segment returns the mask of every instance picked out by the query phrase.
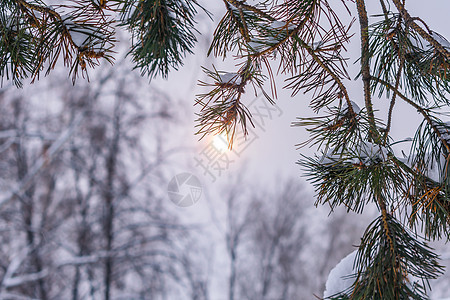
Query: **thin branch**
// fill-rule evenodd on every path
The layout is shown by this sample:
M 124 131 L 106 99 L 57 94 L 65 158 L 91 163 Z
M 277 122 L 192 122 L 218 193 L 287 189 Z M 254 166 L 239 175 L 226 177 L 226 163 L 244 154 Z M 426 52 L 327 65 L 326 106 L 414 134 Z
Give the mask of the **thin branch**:
M 377 201 L 380 207 L 382 215 L 383 225 L 390 247 L 390 249 L 393 255 L 395 256 L 395 247 L 390 233 L 388 221 L 389 216 L 386 205 L 384 201 L 381 197 L 382 196 L 378 196 L 377 199 Z
M 392 98 L 390 104 L 388 115 L 388 119 L 384 138 L 384 144 L 386 144 L 389 133 L 391 128 L 392 118 L 393 111 L 395 104 L 397 93 L 393 93 Z M 398 90 L 401 78 L 401 74 L 403 70 L 405 59 L 403 53 L 399 53 L 400 55 L 400 63 L 399 68 L 396 75 L 396 79 L 394 89 Z
M 340 89 L 343 94 L 348 106 L 349 111 L 352 116 L 356 115 L 355 111 L 354 111 L 352 102 L 350 100 L 347 90 L 345 86 L 337 75 L 321 61 L 319 57 L 316 55 L 314 50 L 307 44 L 302 40 L 298 38 L 297 40 L 301 43 L 301 46 L 305 48 L 307 51 L 312 57 L 320 66 L 322 68 L 333 78 L 338 85 Z
M 401 15 L 409 25 L 412 28 L 423 38 L 427 41 L 439 52 L 448 60 L 450 60 L 450 52 L 443 46 L 437 41 L 427 32 L 421 27 L 413 21 L 417 18 L 415 18 L 411 17 L 407 10 L 405 9 L 404 4 L 399 0 L 393 0 L 393 2 L 400 13 Z M 422 20 L 420 21 L 424 23 Z
M 391 90 L 399 96 L 397 97 L 399 97 L 412 106 L 420 113 L 422 114 L 424 118 L 439 138 L 440 138 L 448 152 L 449 154 L 450 152 L 450 147 L 446 140 L 443 137 L 441 133 L 436 127 L 434 123 L 431 119 L 430 117 L 425 110 L 425 109 L 420 106 L 410 99 L 405 96 L 393 86 L 389 83 L 379 78 L 373 77 L 372 76 L 372 80 L 374 80 L 382 84 L 387 88 Z
M 387 17 L 389 12 L 388 11 L 385 3 L 384 0 L 380 0 L 381 8 L 382 6 L 383 13 L 387 19 Z
M 70 33 L 68 29 L 64 23 L 62 18 L 61 15 L 54 10 L 48 7 L 31 4 L 23 0 L 16 0 L 19 5 L 19 7 L 24 7 L 31 10 L 37 11 L 44 14 L 44 13 L 49 15 L 50 16 L 54 19 L 59 21 L 63 27 L 64 36 L 67 37 L 68 40 L 73 47 L 78 49 L 78 47 L 74 42 Z
M 253 6 L 246 4 L 245 1 L 229 0 L 223 0 L 231 4 L 237 8 L 243 8 L 249 11 L 251 11 L 258 14 L 259 15 L 272 21 L 273 21 L 276 19 L 274 18 L 263 11 Z
M 246 23 L 244 14 L 242 9 L 243 8 L 239 6 L 238 9 L 240 18 L 241 18 L 242 27 L 240 27 L 241 31 L 241 33 L 243 36 L 246 42 L 250 42 L 250 37 L 248 28 Z
M 41 6 L 35 4 L 31 4 L 23 0 L 16 0 L 16 1 L 19 5 L 19 7 L 22 6 L 31 10 L 34 10 L 42 13 L 46 13 L 61 21 L 62 20 L 60 15 L 57 12 L 50 8 L 49 7 Z
M 255 57 L 260 57 L 268 53 L 270 53 L 277 49 L 277 48 L 288 40 L 296 35 L 299 31 L 299 30 L 303 28 L 310 19 L 310 18 L 313 14 L 313 11 L 316 4 L 316 2 L 314 2 L 311 6 L 311 10 L 301 22 L 298 26 L 288 33 L 284 38 L 280 40 L 275 44 L 268 48 L 260 52 L 255 53 L 250 56 Z
M 370 76 L 369 55 L 369 49 L 368 26 L 368 20 L 367 13 L 364 0 L 356 0 L 360 24 L 361 44 L 361 69 L 362 79 L 364 86 L 365 106 L 367 110 L 369 122 L 371 127 L 371 138 L 374 139 L 377 133 L 374 114 L 373 109 L 373 105 L 371 99 L 370 82 L 371 74 Z

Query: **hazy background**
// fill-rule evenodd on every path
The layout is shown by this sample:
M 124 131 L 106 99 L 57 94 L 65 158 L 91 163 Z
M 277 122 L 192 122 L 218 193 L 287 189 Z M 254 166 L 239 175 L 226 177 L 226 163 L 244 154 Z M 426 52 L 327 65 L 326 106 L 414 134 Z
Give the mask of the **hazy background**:
M 313 156 L 317 149 L 307 147 L 299 149 L 295 146 L 309 138 L 305 129 L 291 126 L 295 118 L 314 115 L 308 104 L 311 96 L 300 94 L 292 98 L 289 90 L 283 90 L 283 76 L 279 75 L 277 106 L 254 131 L 257 138 L 235 145 L 233 151 L 222 150 L 231 162 L 220 174 L 213 170 L 215 181 L 196 162 L 211 145 L 212 136 L 199 141 L 195 134 L 195 95 L 202 92 L 196 81 L 205 79 L 201 66 L 234 72 L 236 62 L 231 58 L 224 62 L 206 55 L 213 32 L 224 11 L 222 1 L 205 1 L 201 3 L 214 14 L 212 21 L 202 12 L 198 18 L 199 41 L 194 55 L 188 56 L 181 70 L 171 72 L 167 80 L 142 78 L 121 55 L 127 47 L 127 35 L 119 35 L 122 42 L 115 67 L 104 65 L 90 73 L 91 82 L 81 79 L 72 87 L 65 69 L 58 68 L 49 76 L 32 85 L 27 82 L 21 91 L 5 83 L 0 94 L 3 111 L 2 130 L 18 132 L 20 142 L 1 135 L 1 161 L 0 194 L 3 199 L 20 179 L 20 170 L 25 163 L 30 171 L 35 161 L 46 158 L 48 148 L 73 121 L 88 108 L 91 113 L 76 127 L 73 135 L 33 179 L 33 193 L 28 186 L 22 189 L 20 200 L 9 201 L 2 209 L 0 262 L 3 279 L 0 289 L 6 299 L 103 299 L 108 261 L 113 265 L 110 282 L 113 299 L 230 299 L 230 289 L 234 291 L 235 299 L 264 299 L 295 299 L 313 299 L 313 294 L 321 297 L 329 270 L 352 250 L 370 221 L 378 213 L 372 206 L 362 216 L 339 210 L 330 215 L 328 207 L 314 207 L 314 192 L 296 162 L 302 155 Z M 450 1 L 409 1 L 407 5 L 411 15 L 421 17 L 433 30 L 450 39 L 449 17 Z M 171 202 L 167 193 L 167 185 L 178 173 L 191 173 L 200 180 L 202 192 L 201 200 L 189 207 L 180 207 Z M 412 136 L 419 118 L 414 110 L 398 102 L 392 130 L 394 137 Z M 115 192 L 108 196 L 108 160 L 118 117 L 122 126 L 115 158 L 118 163 L 111 183 Z M 348 48 L 350 78 L 358 74 L 359 30 L 356 22 L 352 30 L 355 34 Z M 433 297 L 450 297 L 448 272 L 434 284 Z M 348 81 L 351 100 L 363 107 L 362 88 L 360 81 Z M 109 217 L 114 225 L 114 240 L 108 249 L 105 220 Z M 254 102 L 261 112 L 267 114 L 261 99 L 248 92 L 244 101 Z M 355 4 L 348 2 L 352 15 L 337 9 L 347 22 L 356 16 Z M 450 260 L 449 246 L 437 245 L 446 265 Z M 378 12 L 377 1 L 367 1 L 369 15 Z M 388 100 L 380 108 L 380 115 L 388 107 Z M 38 277 L 27 282 L 27 273 Z M 99 83 L 101 78 L 108 78 L 104 84 Z M 108 207 L 108 197 L 114 199 Z M 46 225 L 45 219 L 55 220 Z M 106 212 L 113 207 L 112 216 Z M 31 217 L 24 215 L 24 208 Z

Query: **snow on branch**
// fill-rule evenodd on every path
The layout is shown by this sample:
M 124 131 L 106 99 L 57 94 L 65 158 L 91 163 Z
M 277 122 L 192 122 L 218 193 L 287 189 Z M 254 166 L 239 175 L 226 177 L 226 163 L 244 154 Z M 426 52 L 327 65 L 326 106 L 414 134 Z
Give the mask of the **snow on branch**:
M 326 286 L 324 294 L 325 299 L 330 297 L 335 296 L 347 290 L 352 286 L 355 281 L 355 277 L 351 275 L 357 274 L 357 270 L 354 267 L 354 262 L 357 254 L 357 250 L 355 250 L 342 259 L 330 272 L 328 278 L 326 282 Z

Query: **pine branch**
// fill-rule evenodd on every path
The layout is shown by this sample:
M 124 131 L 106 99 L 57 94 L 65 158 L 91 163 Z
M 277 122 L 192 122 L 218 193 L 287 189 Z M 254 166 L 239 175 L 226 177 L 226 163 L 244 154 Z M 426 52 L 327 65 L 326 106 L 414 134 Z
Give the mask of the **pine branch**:
M 254 53 L 249 55 L 256 58 L 264 56 L 271 53 L 277 49 L 282 45 L 288 41 L 289 39 L 294 38 L 298 35 L 299 31 L 301 31 L 311 19 L 318 4 L 316 0 L 314 0 L 311 4 L 308 11 L 305 13 L 305 17 L 301 20 L 299 24 L 293 28 L 294 29 L 289 30 L 289 22 L 285 22 L 287 23 L 279 30 L 282 31 L 287 31 L 287 33 L 282 39 L 278 41 L 273 45 L 263 51 Z M 274 21 L 273 17 L 270 21 Z
M 348 292 L 353 299 L 425 299 L 428 281 L 437 278 L 443 271 L 443 267 L 437 263 L 438 256 L 418 237 L 410 233 L 389 213 L 384 216 L 377 218 L 366 230 L 361 241 L 356 261 L 359 271 L 352 290 Z
M 445 79 L 447 75 L 447 64 L 437 52 L 431 49 L 427 49 L 425 45 L 421 45 L 420 37 L 415 34 L 403 20 L 400 15 L 392 15 L 392 16 L 372 25 L 370 40 L 370 54 L 373 58 L 374 64 L 374 76 L 388 82 L 394 82 L 395 86 L 399 75 L 400 76 L 405 88 L 411 95 L 414 98 L 422 104 L 428 102 L 430 92 L 435 103 L 443 103 L 448 104 L 445 94 L 450 92 L 450 86 L 448 80 Z M 372 90 L 374 91 L 377 87 L 377 82 L 372 80 Z M 383 92 L 383 85 L 380 89 L 379 95 L 381 96 Z
M 450 60 L 450 52 L 444 47 L 434 38 L 428 33 L 424 30 L 418 25 L 414 22 L 415 19 L 410 16 L 403 3 L 399 0 L 392 0 L 397 9 L 402 16 L 412 29 L 414 29 L 421 36 L 427 41 L 441 54 L 448 60 Z
M 376 199 L 379 207 L 381 211 L 382 216 L 383 230 L 384 228 L 386 238 L 389 243 L 389 247 L 391 252 L 392 252 L 392 255 L 395 255 L 395 245 L 389 229 L 389 218 L 390 216 L 387 210 L 386 204 L 384 199 L 383 199 L 382 195 L 376 195 Z M 394 282 L 398 281 L 394 277 Z M 394 289 L 396 288 L 394 285 Z
M 38 5 L 24 0 L 16 0 L 8 4 L 2 14 L 11 13 L 10 20 L 5 22 L 5 15 L 2 16 L 3 35 L 11 35 L 6 39 L 1 39 L 0 43 L 4 58 L 4 66 L 0 64 L 2 76 L 5 72 L 8 78 L 7 64 L 8 60 L 15 69 L 12 73 L 13 79 L 17 86 L 21 86 L 21 80 L 29 76 L 34 80 L 38 78 L 42 70 L 47 66 L 46 75 L 54 68 L 58 60 L 62 58 L 66 66 L 70 68 L 69 74 L 72 74 L 72 81 L 76 79 L 80 69 L 83 75 L 87 75 L 87 66 L 94 67 L 101 57 L 112 64 L 112 57 L 110 56 L 114 33 L 110 26 L 112 21 L 107 21 L 105 15 L 92 5 L 80 4 L 75 1 L 73 5 L 63 5 L 55 7 L 49 7 L 37 1 Z M 7 24 L 12 22 L 16 23 L 11 29 Z M 57 9 L 64 9 L 66 14 L 61 14 Z M 8 34 L 7 31 L 11 32 L 12 28 L 13 35 Z
M 194 17 L 197 12 L 196 8 L 204 9 L 195 1 L 168 0 L 160 1 L 153 1 L 149 0 L 139 1 L 134 0 L 127 1 L 121 11 L 121 15 L 122 25 L 126 26 L 132 35 L 132 46 L 129 52 L 136 64 L 135 68 L 141 69 L 141 75 L 148 75 L 151 79 L 158 74 L 167 77 L 170 69 L 177 69 L 182 63 L 185 55 L 192 52 L 194 45 L 197 40 L 195 36 L 196 31 Z
M 231 0 L 222 0 L 234 6 L 239 9 L 244 9 L 248 11 L 251 11 L 261 16 L 261 17 L 272 21 L 275 20 L 275 19 L 268 14 L 254 6 L 246 4 L 245 1 Z
M 388 113 L 388 119 L 385 132 L 384 140 L 384 144 L 386 144 L 389 134 L 391 127 L 392 120 L 392 116 L 395 104 L 397 93 L 394 93 L 392 96 Z M 404 55 L 400 54 L 401 59 L 400 60 L 399 66 L 395 80 L 395 87 L 394 85 L 395 90 L 398 90 L 400 83 L 402 73 L 404 65 L 405 60 L 404 59 Z
M 426 110 L 405 96 L 396 88 L 389 83 L 379 78 L 372 77 L 371 79 L 380 83 L 381 83 L 392 91 L 407 103 L 414 107 L 418 112 L 422 114 L 422 115 L 429 125 L 434 131 L 438 137 L 442 140 L 443 144 L 449 153 L 450 153 L 450 146 L 447 141 L 448 140 L 444 139 L 440 131 L 436 128 L 435 124 L 430 117 Z
M 361 70 L 362 78 L 364 86 L 364 92 L 365 104 L 369 117 L 370 122 L 372 125 L 372 134 L 371 138 L 375 139 L 376 135 L 378 135 L 375 126 L 375 120 L 371 98 L 370 85 L 370 80 L 369 55 L 369 43 L 368 24 L 368 20 L 367 13 L 364 0 L 356 0 L 360 24 L 361 44 Z
M 318 57 L 309 45 L 308 45 L 303 41 L 296 37 L 295 39 L 297 40 L 302 47 L 304 47 L 309 54 L 320 67 L 330 76 L 331 76 L 338 86 L 340 90 L 340 91 L 345 99 L 349 108 L 350 114 L 355 115 L 356 115 L 354 110 L 353 108 L 353 104 L 350 100 L 347 90 L 345 86 L 342 82 L 340 78 Z

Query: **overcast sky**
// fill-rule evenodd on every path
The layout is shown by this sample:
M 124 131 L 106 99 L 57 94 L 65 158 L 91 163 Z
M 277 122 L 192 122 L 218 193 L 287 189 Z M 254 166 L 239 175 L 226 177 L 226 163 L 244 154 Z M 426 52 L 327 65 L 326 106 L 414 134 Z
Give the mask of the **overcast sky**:
M 233 152 L 229 153 L 230 160 L 234 160 L 222 174 L 234 175 L 244 165 L 248 176 L 258 181 L 273 182 L 275 178 L 292 176 L 301 177 L 300 167 L 294 163 L 300 158 L 300 153 L 307 155 L 313 155 L 317 149 L 303 148 L 299 150 L 295 145 L 306 140 L 308 136 L 304 128 L 290 126 L 296 117 L 306 117 L 315 115 L 309 107 L 310 95 L 299 94 L 294 97 L 290 96 L 290 91 L 283 89 L 283 76 L 278 76 L 278 91 L 277 108 L 274 108 L 272 119 L 265 118 L 263 126 L 256 126 L 253 133 L 257 138 L 248 137 L 251 142 L 243 144 L 244 150 L 235 145 L 235 151 L 239 152 L 239 157 Z M 187 170 L 199 176 L 202 182 L 209 185 L 214 185 L 210 176 L 202 174 L 202 169 L 195 166 L 195 157 L 199 157 L 210 141 L 208 138 L 197 143 L 198 136 L 194 136 L 194 112 L 198 112 L 198 107 L 192 107 L 196 94 L 203 91 L 196 86 L 197 79 L 205 79 L 199 66 L 211 67 L 212 63 L 221 70 L 232 72 L 236 70 L 233 59 L 229 58 L 224 63 L 219 59 L 205 58 L 205 51 L 209 42 L 216 23 L 222 17 L 223 6 L 221 1 L 204 1 L 207 8 L 214 13 L 214 22 L 205 19 L 199 23 L 198 28 L 203 34 L 200 38 L 198 49 L 195 56 L 188 57 L 185 66 L 178 72 L 171 73 L 168 81 L 158 80 L 158 86 L 169 91 L 175 98 L 188 103 L 187 110 L 182 113 L 184 118 L 189 119 L 191 123 L 186 127 L 179 142 L 183 145 L 191 147 L 193 166 L 189 166 Z M 415 0 L 408 0 L 407 5 L 411 15 L 421 17 L 434 30 L 450 40 L 450 29 L 448 22 L 450 7 L 450 1 L 436 0 L 425 1 Z M 415 127 L 410 124 L 417 124 L 421 119 L 415 111 L 397 100 L 396 110 L 393 116 L 393 123 L 392 136 L 397 137 L 414 135 Z M 350 77 L 354 78 L 359 70 L 359 63 L 355 63 L 358 56 L 360 47 L 358 22 L 352 27 L 355 33 L 348 48 L 349 68 Z M 363 106 L 361 81 L 346 82 L 349 87 L 349 92 L 353 101 Z M 379 14 L 378 1 L 367 1 L 369 15 Z M 380 117 L 384 117 L 382 111 L 388 107 L 388 101 L 374 99 L 376 106 L 380 104 Z M 357 17 L 355 5 L 348 1 L 353 17 Z M 347 20 L 351 20 L 346 11 L 340 10 L 341 15 Z M 247 103 L 252 101 L 254 98 L 249 91 L 246 95 Z M 268 111 L 264 107 L 258 112 L 267 115 Z M 187 168 L 180 162 L 179 171 Z M 261 124 L 263 120 L 256 115 L 255 119 Z M 265 106 L 262 100 L 258 100 L 259 106 Z
M 250 135 L 251 143 L 244 144 L 245 150 L 239 149 L 239 145 L 235 145 L 235 151 L 240 152 L 238 157 L 233 151 L 227 154 L 233 162 L 214 182 L 195 162 L 195 158 L 199 158 L 210 142 L 210 137 L 199 142 L 194 134 L 194 112 L 198 112 L 198 107 L 191 106 L 197 93 L 203 91 L 196 86 L 196 79 L 205 79 L 199 66 L 211 67 L 212 62 L 220 70 L 232 72 L 236 70 L 233 59 L 229 58 L 225 63 L 219 59 L 205 58 L 205 52 L 214 29 L 211 22 L 205 19 L 198 27 L 203 34 L 200 38 L 199 46 L 195 56 L 187 57 L 185 68 L 171 74 L 168 81 L 159 81 L 161 88 L 166 89 L 180 101 L 189 103 L 187 111 L 182 112 L 184 118 L 191 120 L 180 134 L 179 144 L 188 146 L 190 150 L 186 152 L 189 162 L 187 166 L 184 162 L 185 155 L 179 155 L 180 162 L 172 172 L 190 172 L 198 176 L 208 194 L 204 194 L 200 202 L 185 211 L 193 221 L 206 217 L 209 208 L 220 218 L 224 212 L 222 200 L 215 197 L 221 193 L 220 187 L 230 179 L 244 172 L 243 185 L 258 183 L 272 189 L 281 181 L 289 177 L 298 178 L 299 182 L 304 182 L 301 169 L 296 163 L 301 154 L 311 156 L 316 153 L 316 148 L 306 148 L 298 149 L 295 145 L 309 139 L 305 129 L 291 126 L 296 117 L 306 117 L 315 115 L 309 107 L 310 95 L 299 94 L 291 98 L 291 91 L 283 89 L 283 76 L 279 76 L 277 106 L 272 112 L 272 119 L 266 118 L 263 126 L 257 126 Z M 450 40 L 450 27 L 448 23 L 450 8 L 450 1 L 438 0 L 423 1 L 419 0 L 407 0 L 407 6 L 412 16 L 420 16 L 434 30 Z M 402 138 L 414 135 L 418 123 L 421 119 L 417 112 L 401 102 L 397 101 L 391 133 L 394 138 Z M 360 53 L 359 25 L 357 21 L 353 26 L 354 35 L 348 48 L 349 66 L 348 70 L 351 78 L 355 78 L 359 70 L 359 63 L 355 62 Z M 362 82 L 350 80 L 347 84 L 352 101 L 363 107 L 363 99 Z M 208 9 L 214 13 L 214 25 L 222 17 L 223 9 L 221 1 L 204 1 Z M 385 118 L 384 112 L 390 103 L 386 100 L 379 100 L 375 98 L 374 102 L 379 110 L 380 118 Z M 367 1 L 369 15 L 379 14 L 378 1 Z M 324 213 L 328 208 L 323 208 L 314 215 L 316 222 L 328 217 Z M 305 196 L 311 198 L 311 206 L 314 202 L 312 186 L 307 185 Z M 354 17 L 357 17 L 355 4 L 347 1 Z M 340 14 L 348 21 L 351 19 L 343 9 Z M 247 104 L 255 98 L 247 93 Z M 263 109 L 259 111 L 267 115 L 268 111 Z M 259 106 L 265 106 L 258 99 Z M 261 125 L 261 119 L 255 118 Z M 252 138 L 253 132 L 258 138 Z

